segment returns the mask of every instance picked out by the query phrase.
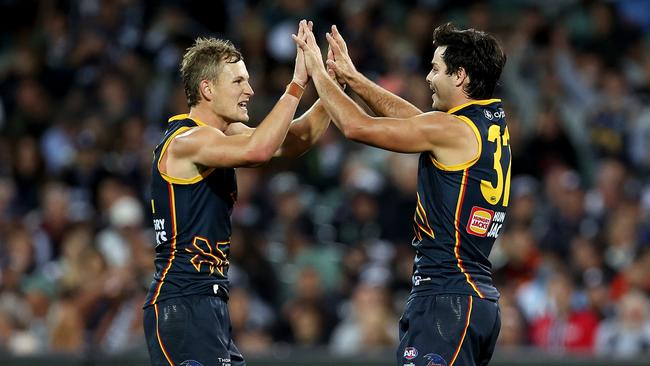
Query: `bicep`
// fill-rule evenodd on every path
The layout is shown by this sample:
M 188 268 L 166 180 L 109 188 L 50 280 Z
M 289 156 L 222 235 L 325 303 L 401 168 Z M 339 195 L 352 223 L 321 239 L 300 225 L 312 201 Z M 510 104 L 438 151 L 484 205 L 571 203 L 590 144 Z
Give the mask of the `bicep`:
M 195 164 L 211 168 L 229 168 L 247 166 L 260 163 L 260 162 L 251 143 L 251 137 L 247 134 L 240 134 L 228 136 L 219 130 L 208 126 L 194 128 L 175 137 L 170 146 L 170 151 L 175 158 L 188 160 Z
M 426 151 L 434 151 L 439 147 L 445 146 L 454 136 L 454 126 L 450 126 L 447 117 L 434 112 L 423 114 L 409 118 L 374 118 L 358 127 L 349 138 L 373 146 L 397 152 L 408 153 L 414 153 Z

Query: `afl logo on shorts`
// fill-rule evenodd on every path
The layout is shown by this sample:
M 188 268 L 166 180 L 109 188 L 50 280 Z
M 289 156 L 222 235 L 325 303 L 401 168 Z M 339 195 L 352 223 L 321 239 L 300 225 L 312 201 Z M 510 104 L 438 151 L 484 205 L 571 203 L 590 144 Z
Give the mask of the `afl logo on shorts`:
M 491 223 L 494 216 L 494 211 L 475 206 L 472 209 L 468 222 L 467 227 L 467 232 L 470 234 L 481 237 L 485 237 L 486 236 Z
M 418 356 L 418 352 L 416 348 L 412 347 L 406 347 L 404 351 L 403 357 L 408 360 L 411 360 L 417 357 Z

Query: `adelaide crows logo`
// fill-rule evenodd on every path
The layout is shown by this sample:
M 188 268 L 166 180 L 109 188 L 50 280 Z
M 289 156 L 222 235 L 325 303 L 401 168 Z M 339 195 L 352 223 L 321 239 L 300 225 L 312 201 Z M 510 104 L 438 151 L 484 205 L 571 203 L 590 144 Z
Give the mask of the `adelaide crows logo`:
M 217 271 L 223 276 L 224 274 L 224 269 L 227 269 L 229 265 L 228 257 L 230 241 L 218 242 L 212 247 L 207 239 L 199 236 L 195 236 L 191 247 L 185 249 L 187 253 L 196 254 L 191 258 L 190 262 L 198 272 L 201 272 L 201 268 L 204 263 L 207 267 L 211 275 Z
M 425 359 L 429 361 L 426 366 L 447 366 L 446 362 L 440 355 L 432 353 L 429 353 L 424 356 Z

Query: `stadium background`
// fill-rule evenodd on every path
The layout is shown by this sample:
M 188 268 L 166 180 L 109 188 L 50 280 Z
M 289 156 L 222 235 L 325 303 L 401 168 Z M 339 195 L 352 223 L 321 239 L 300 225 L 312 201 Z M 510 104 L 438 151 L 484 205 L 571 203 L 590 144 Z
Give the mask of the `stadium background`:
M 446 21 L 495 33 L 509 56 L 496 97 L 504 99 L 514 155 L 510 211 L 492 255 L 496 283 L 500 291 L 503 323 L 495 364 L 594 362 L 594 357 L 609 365 L 631 360 L 645 365 L 650 355 L 650 185 L 647 179 L 650 165 L 650 1 L 517 0 L 471 1 L 419 0 L 138 1 L 128 0 L 37 1 L 3 0 L 0 9 L 0 364 L 63 364 L 147 364 L 140 310 L 153 271 L 153 241 L 148 194 L 152 152 L 170 115 L 188 111 L 178 76 L 179 57 L 197 35 L 230 38 L 243 52 L 255 93 L 249 108 L 253 126 L 269 111 L 291 78 L 295 48 L 289 36 L 301 18 L 313 19 L 321 46 L 329 24 L 338 24 L 358 69 L 384 87 L 408 99 L 424 111 L 430 109 L 430 93 L 424 80 L 432 56 L 431 37 L 434 26 Z M 276 160 L 259 169 L 238 169 L 239 199 L 233 215 L 231 316 L 235 341 L 253 364 L 309 364 L 309 360 L 356 364 L 392 364 L 398 319 L 408 293 L 413 252 L 410 246 L 417 156 L 388 153 L 345 141 L 333 126 L 310 152 L 297 160 Z M 316 99 L 312 85 L 301 102 L 300 113 Z

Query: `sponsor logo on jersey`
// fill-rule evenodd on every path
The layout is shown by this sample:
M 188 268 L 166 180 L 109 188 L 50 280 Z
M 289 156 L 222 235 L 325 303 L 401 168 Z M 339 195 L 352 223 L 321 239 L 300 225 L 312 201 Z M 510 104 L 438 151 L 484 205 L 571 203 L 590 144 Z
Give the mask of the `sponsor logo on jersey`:
M 493 115 L 489 110 L 485 109 L 484 112 L 485 117 L 489 120 L 493 120 Z
M 417 357 L 418 356 L 418 352 L 416 348 L 414 347 L 406 347 L 404 351 L 403 357 L 408 360 L 411 360 Z
M 221 365 L 219 366 L 231 366 L 231 359 L 229 358 L 224 358 L 218 357 L 218 361 Z
M 424 358 L 429 361 L 428 362 L 426 366 L 447 366 L 446 362 L 440 355 L 432 353 L 429 353 L 424 356 Z
M 486 209 L 477 206 L 473 206 L 468 223 L 466 228 L 468 233 L 477 236 L 484 237 L 486 236 L 491 223 L 494 216 L 494 211 Z

